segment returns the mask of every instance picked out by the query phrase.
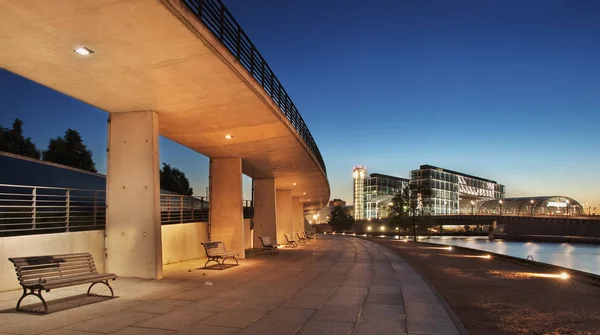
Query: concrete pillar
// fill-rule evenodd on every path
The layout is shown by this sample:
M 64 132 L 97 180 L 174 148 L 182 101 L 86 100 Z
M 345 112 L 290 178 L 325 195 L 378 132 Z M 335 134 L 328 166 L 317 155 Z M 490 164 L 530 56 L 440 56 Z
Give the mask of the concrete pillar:
M 297 237 L 296 235 L 297 231 L 303 238 L 304 217 L 304 209 L 299 197 L 294 197 L 293 199 L 292 197 L 293 213 L 293 223 L 292 225 L 294 236 Z
M 161 231 L 159 161 L 159 121 L 158 114 L 152 111 L 111 113 L 108 130 L 106 238 L 106 258 L 105 263 L 106 271 L 125 277 L 134 277 L 159 279 L 163 277 Z
M 277 231 L 276 227 L 277 219 L 276 202 L 275 183 L 274 179 L 255 179 L 254 214 L 254 247 L 258 248 L 262 247 L 259 237 L 264 236 L 269 236 L 273 242 L 277 241 Z
M 232 251 L 239 252 L 239 257 L 245 258 L 243 206 L 242 175 L 242 163 L 241 158 L 210 158 L 210 191 L 209 199 L 210 207 L 209 216 L 211 241 L 221 241 L 225 243 L 228 251 Z
M 285 245 L 286 241 L 284 235 L 287 234 L 290 239 L 295 239 L 292 233 L 293 212 L 292 199 L 292 194 L 291 190 L 276 190 L 276 209 L 277 221 L 276 225 L 277 235 L 277 243 Z

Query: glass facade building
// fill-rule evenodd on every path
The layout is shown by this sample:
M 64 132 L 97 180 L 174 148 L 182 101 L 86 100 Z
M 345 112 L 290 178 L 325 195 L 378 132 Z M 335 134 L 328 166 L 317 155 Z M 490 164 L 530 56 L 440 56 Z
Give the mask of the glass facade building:
M 404 178 L 398 177 L 375 173 L 374 173 L 364 180 L 364 189 L 365 217 L 367 219 L 374 219 L 385 218 L 389 216 L 389 204 L 394 196 L 404 190 L 408 186 L 409 180 Z
M 475 204 L 471 214 L 498 215 L 580 215 L 584 214 L 583 207 L 579 202 L 571 198 L 563 196 L 538 196 L 534 197 L 526 197 L 506 198 L 501 200 L 489 200 L 480 202 Z
M 418 191 L 423 213 L 433 215 L 445 215 L 452 214 L 467 213 L 471 211 L 474 204 L 484 200 L 503 199 L 505 192 L 505 186 L 499 184 L 495 181 L 474 176 L 429 165 L 421 165 L 419 170 L 415 170 L 411 171 L 410 189 L 413 193 Z

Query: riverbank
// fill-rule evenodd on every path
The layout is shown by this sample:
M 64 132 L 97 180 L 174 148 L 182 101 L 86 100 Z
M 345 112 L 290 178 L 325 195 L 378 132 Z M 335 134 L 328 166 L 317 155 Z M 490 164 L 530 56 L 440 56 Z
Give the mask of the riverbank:
M 454 248 L 450 249 L 429 244 L 370 238 L 369 240 L 390 248 L 424 276 L 445 300 L 471 334 L 600 334 L 600 311 L 597 306 L 600 299 L 600 285 L 591 283 L 557 277 L 550 278 L 543 275 L 561 273 L 547 269 L 537 268 L 503 259 L 476 257 L 488 254 Z

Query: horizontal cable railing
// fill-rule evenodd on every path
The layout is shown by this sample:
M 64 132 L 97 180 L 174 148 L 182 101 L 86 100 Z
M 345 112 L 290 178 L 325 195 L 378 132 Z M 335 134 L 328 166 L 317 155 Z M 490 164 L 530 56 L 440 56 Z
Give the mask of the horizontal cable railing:
M 220 0 L 182 0 L 188 7 L 200 20 L 223 44 L 229 50 L 264 89 L 292 124 L 316 158 L 326 174 L 326 169 L 323 159 L 311 133 L 299 112 L 289 96 L 269 66 L 229 11 Z
M 105 229 L 106 219 L 106 192 L 102 190 L 97 190 L 0 184 L 0 237 L 95 230 Z M 160 194 L 161 208 L 161 224 L 165 225 L 172 224 L 198 222 L 208 222 L 209 214 L 209 205 L 208 198 L 187 196 L 172 194 Z M 244 218 L 251 218 L 253 214 L 252 201 L 243 200 Z
M 10 236 L 92 230 L 104 229 L 106 218 L 106 192 L 98 190 L 74 189 L 17 185 L 0 184 L 0 236 Z
M 208 222 L 209 216 L 209 202 L 207 197 L 197 197 L 174 194 L 161 194 L 161 224 L 172 224 L 196 222 Z M 242 203 L 244 215 L 244 218 L 251 218 L 253 213 L 253 205 L 251 200 L 243 200 Z

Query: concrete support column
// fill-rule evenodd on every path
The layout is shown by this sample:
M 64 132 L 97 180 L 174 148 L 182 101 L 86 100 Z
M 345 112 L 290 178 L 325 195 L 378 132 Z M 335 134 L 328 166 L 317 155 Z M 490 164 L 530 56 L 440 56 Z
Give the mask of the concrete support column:
M 273 242 L 277 241 L 277 219 L 276 202 L 275 179 L 255 179 L 254 214 L 254 247 L 259 249 L 262 245 L 258 237 L 266 236 L 270 237 Z
M 106 255 L 105 266 L 107 271 L 123 277 L 134 277 L 159 279 L 163 277 L 160 206 L 159 151 L 158 114 L 152 111 L 111 113 L 109 120 L 108 135 L 107 176 Z
M 277 243 L 285 245 L 286 241 L 284 235 L 287 234 L 290 239 L 294 239 L 294 236 L 292 234 L 293 210 L 292 199 L 292 194 L 291 190 L 276 190 L 276 208 L 277 222 L 276 226 L 277 234 Z
M 304 228 L 303 230 L 304 224 L 304 209 L 299 197 L 294 197 L 293 199 L 292 197 L 293 211 L 293 222 L 292 226 L 294 235 L 296 238 L 296 233 L 300 233 L 300 236 L 304 236 L 303 234 Z
M 224 242 L 228 250 L 238 252 L 241 258 L 245 258 L 243 203 L 242 178 L 242 163 L 241 158 L 210 158 L 210 193 L 209 197 L 210 209 L 209 213 L 211 241 L 220 241 Z

